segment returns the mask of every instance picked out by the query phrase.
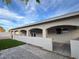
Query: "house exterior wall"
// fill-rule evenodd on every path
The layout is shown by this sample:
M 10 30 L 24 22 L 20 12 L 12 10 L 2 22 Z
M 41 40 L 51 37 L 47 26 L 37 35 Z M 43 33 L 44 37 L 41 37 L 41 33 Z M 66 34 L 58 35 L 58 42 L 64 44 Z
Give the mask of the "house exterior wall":
M 30 34 L 29 30 L 31 29 L 38 28 L 43 30 L 43 34 L 42 32 L 43 36 L 44 37 L 49 36 L 50 37 L 54 40 L 52 41 L 63 42 L 61 43 L 65 42 L 69 42 L 69 40 L 77 38 L 79 35 L 78 36 L 79 32 L 79 29 L 75 30 L 72 31 L 68 33 L 58 35 L 56 34 L 51 35 L 53 34 L 48 35 L 47 33 L 47 29 L 51 27 L 53 27 L 63 25 L 68 25 L 79 26 L 79 17 L 77 16 L 74 17 L 66 18 L 58 21 L 45 23 L 43 24 L 32 26 L 18 29 L 13 30 L 15 31 L 16 30 L 20 31 L 21 30 L 26 30 L 27 32 L 27 36 L 30 36 Z M 42 36 L 38 34 L 37 36 Z
M 7 32 L 1 32 L 0 35 L 0 40 L 5 39 L 10 39 L 11 37 L 11 33 Z

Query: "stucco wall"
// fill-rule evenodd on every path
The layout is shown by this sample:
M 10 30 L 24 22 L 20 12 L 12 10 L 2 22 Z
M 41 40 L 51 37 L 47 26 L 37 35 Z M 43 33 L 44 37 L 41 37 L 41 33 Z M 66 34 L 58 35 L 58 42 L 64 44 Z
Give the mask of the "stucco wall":
M 0 32 L 0 39 L 6 39 L 11 38 L 11 33 L 7 32 Z
M 14 36 L 14 39 L 28 43 L 36 46 L 42 47 L 42 48 L 47 50 L 52 51 L 52 39 L 50 38 L 44 38 L 36 37 L 32 37 L 20 36 Z
M 77 58 L 75 59 L 79 59 L 79 40 L 72 40 L 70 41 L 71 43 L 71 56 Z

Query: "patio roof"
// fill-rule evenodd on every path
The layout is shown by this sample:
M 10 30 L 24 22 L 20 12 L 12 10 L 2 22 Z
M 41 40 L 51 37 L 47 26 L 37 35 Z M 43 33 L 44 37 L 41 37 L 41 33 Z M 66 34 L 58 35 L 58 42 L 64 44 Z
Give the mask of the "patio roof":
M 11 30 L 18 29 L 28 27 L 38 25 L 50 22 L 53 22 L 61 20 L 64 18 L 72 17 L 75 16 L 79 15 L 79 11 L 74 12 L 69 13 L 59 16 L 50 18 L 40 22 L 34 23 L 28 25 L 15 28 L 9 30 Z

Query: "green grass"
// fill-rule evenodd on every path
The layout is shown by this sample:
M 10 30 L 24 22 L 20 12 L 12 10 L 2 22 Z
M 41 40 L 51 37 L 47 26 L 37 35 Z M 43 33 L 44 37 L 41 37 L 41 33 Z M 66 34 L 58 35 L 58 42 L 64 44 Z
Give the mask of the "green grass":
M 0 40 L 0 50 L 2 50 L 14 47 L 25 44 L 24 42 L 19 41 L 11 39 L 2 39 L 4 40 Z

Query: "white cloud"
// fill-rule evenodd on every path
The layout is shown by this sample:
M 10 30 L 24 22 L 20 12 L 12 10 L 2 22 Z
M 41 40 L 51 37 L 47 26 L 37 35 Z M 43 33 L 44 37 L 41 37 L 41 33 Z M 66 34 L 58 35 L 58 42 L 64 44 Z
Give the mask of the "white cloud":
M 4 27 L 4 29 L 8 29 L 14 26 L 15 26 L 14 23 L 9 20 L 5 19 L 0 19 L 0 26 Z
M 14 18 L 21 19 L 26 17 L 22 16 L 21 16 L 16 13 L 13 12 L 3 8 L 0 8 L 0 16 L 6 17 L 9 18 Z
M 0 24 L 2 24 L 8 26 L 15 24 L 14 23 L 8 20 L 4 19 L 0 19 Z

